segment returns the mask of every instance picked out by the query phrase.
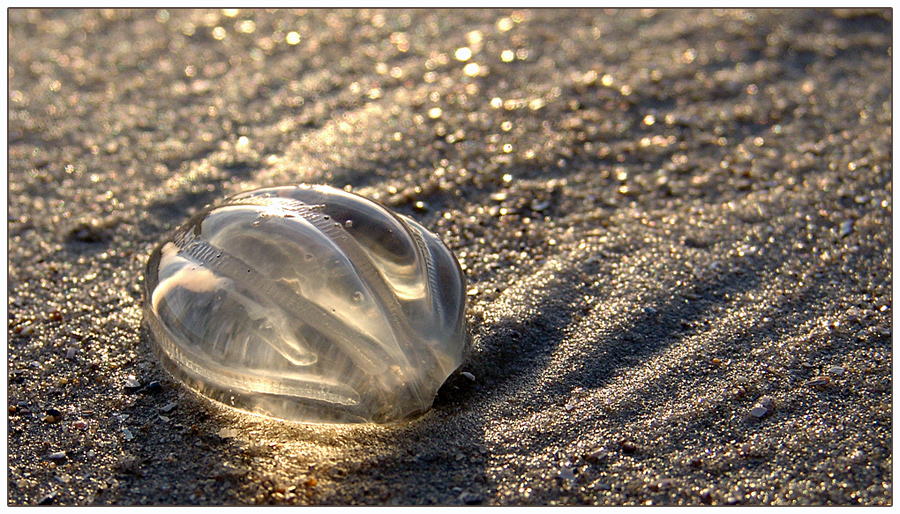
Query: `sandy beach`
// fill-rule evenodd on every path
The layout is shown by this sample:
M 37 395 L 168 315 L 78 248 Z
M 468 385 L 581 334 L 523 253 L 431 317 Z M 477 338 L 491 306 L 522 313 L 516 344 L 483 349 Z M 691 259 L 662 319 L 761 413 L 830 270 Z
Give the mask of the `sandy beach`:
M 8 10 L 8 505 L 892 505 L 892 10 L 131 10 L 14 10 Z M 159 241 L 203 207 L 242 190 L 300 183 L 329 184 L 379 201 L 439 234 L 465 270 L 472 353 L 441 389 L 430 412 L 411 421 L 392 425 L 322 425 L 285 422 L 232 410 L 186 390 L 161 367 L 142 328 L 144 266 Z

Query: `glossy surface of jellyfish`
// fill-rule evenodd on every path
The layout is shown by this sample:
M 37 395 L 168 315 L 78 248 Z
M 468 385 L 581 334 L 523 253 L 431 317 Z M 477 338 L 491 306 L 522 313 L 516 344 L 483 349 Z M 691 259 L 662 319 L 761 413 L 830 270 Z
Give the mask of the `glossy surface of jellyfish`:
M 470 343 L 464 319 L 465 283 L 458 261 L 438 237 L 414 221 L 365 198 L 332 187 L 304 185 L 262 189 L 238 194 L 197 214 L 156 248 L 148 260 L 145 283 L 144 317 L 156 351 L 167 370 L 191 388 L 211 398 L 239 409 L 289 420 L 316 422 L 393 422 L 426 411 L 446 378 L 460 365 Z

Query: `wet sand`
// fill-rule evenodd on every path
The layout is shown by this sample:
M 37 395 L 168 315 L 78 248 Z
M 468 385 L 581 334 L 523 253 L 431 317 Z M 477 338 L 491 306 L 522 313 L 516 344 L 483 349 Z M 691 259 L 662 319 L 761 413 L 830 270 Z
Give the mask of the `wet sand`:
M 892 235 L 891 11 L 241 11 L 10 11 L 9 15 L 8 230 L 8 503 L 14 505 L 312 504 L 661 505 L 892 504 Z M 391 426 L 304 425 L 245 415 L 188 393 L 160 367 L 142 330 L 142 270 L 155 244 L 204 205 L 241 190 L 305 182 L 347 187 L 413 217 L 443 237 L 466 271 L 473 353 L 441 390 L 431 411 L 410 423 Z

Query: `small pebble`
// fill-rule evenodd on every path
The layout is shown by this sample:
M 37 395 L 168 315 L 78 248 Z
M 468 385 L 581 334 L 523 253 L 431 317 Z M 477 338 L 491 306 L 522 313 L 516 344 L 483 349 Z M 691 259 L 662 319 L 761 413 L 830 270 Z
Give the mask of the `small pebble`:
M 558 476 L 563 479 L 570 482 L 575 480 L 575 474 L 573 468 L 566 466 L 562 466 L 558 472 Z
M 55 452 L 49 455 L 47 458 L 52 461 L 62 461 L 66 459 L 67 457 L 66 453 L 63 451 L 58 451 L 60 452 Z
M 751 410 L 750 414 L 758 419 L 763 417 L 770 413 L 774 408 L 774 402 L 772 398 L 767 396 L 762 396 L 759 400 L 754 406 Z
M 476 379 L 475 375 L 471 374 L 473 373 L 465 372 L 461 372 L 460 374 L 464 377 L 474 382 Z
M 665 490 L 669 488 L 673 485 L 674 481 L 669 478 L 663 478 L 651 484 L 651 489 L 655 491 L 660 491 Z
M 484 502 L 484 497 L 480 494 L 467 491 L 463 491 L 458 497 L 460 502 L 466 505 L 476 505 L 480 504 Z
M 48 423 L 58 423 L 62 418 L 62 413 L 58 410 L 54 408 L 51 408 L 46 411 L 46 416 L 42 419 Z
M 768 409 L 764 407 L 760 406 L 757 406 L 751 409 L 751 415 L 757 418 L 761 418 L 765 416 L 768 412 Z
M 598 489 L 606 491 L 612 490 L 612 486 L 610 484 L 597 480 L 599 481 L 595 482 L 592 486 L 594 489 Z
M 157 381 L 153 381 L 148 384 L 144 390 L 147 394 L 154 394 L 159 392 L 163 389 L 161 384 Z
M 600 448 L 584 455 L 584 460 L 592 464 L 597 464 L 602 461 L 608 456 L 609 452 L 604 448 Z
M 171 402 L 160 408 L 160 410 L 164 413 L 168 413 L 174 410 L 177 406 L 177 404 L 173 402 Z
M 122 431 L 124 434 L 126 440 L 130 441 L 134 439 L 134 437 L 131 431 L 126 427 L 122 427 Z
M 848 220 L 840 223 L 840 234 L 841 238 L 849 236 L 853 231 L 854 222 L 852 220 Z
M 840 366 L 834 366 L 829 369 L 829 373 L 839 376 L 843 376 L 844 373 L 846 369 Z
M 53 503 L 57 494 L 56 492 L 51 492 L 44 496 L 38 503 L 40 505 L 49 505 Z
M 225 439 L 230 438 L 234 438 L 237 434 L 237 433 L 234 429 L 224 428 L 218 432 L 218 436 L 221 438 Z
M 806 384 L 811 387 L 825 387 L 831 383 L 831 379 L 827 376 L 817 376 L 810 379 Z
M 853 454 L 851 454 L 849 458 L 852 463 L 857 464 L 864 464 L 867 460 L 867 456 L 866 452 L 861 449 L 857 449 Z
M 77 350 L 76 348 L 71 348 L 71 347 L 66 350 L 66 354 L 65 358 L 69 360 L 71 360 L 75 357 Z
M 551 205 L 550 201 L 535 201 L 531 203 L 531 209 L 536 212 L 540 212 L 546 210 Z
M 130 375 L 126 378 L 124 386 L 126 390 L 134 391 L 141 388 L 141 383 L 132 375 Z
M 738 494 L 733 494 L 726 497 L 725 501 L 726 505 L 735 505 L 739 504 L 742 500 L 742 495 Z

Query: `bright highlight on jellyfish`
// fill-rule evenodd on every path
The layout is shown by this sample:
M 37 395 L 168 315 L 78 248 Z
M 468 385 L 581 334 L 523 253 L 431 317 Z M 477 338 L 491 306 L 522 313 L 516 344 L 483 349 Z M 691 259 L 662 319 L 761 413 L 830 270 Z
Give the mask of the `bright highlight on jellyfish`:
M 151 255 L 146 269 L 144 315 L 156 351 L 167 370 L 193 390 L 237 409 L 284 419 L 309 422 L 393 422 L 429 410 L 440 386 L 461 364 L 470 343 L 464 318 L 465 282 L 458 261 L 438 237 L 414 221 L 363 197 L 330 187 L 303 185 L 261 189 L 236 195 L 202 211 L 168 237 Z

